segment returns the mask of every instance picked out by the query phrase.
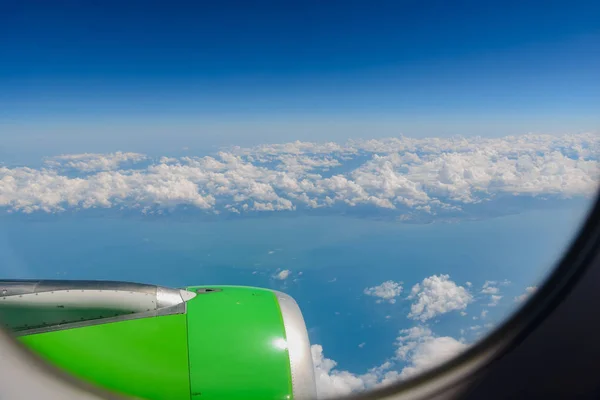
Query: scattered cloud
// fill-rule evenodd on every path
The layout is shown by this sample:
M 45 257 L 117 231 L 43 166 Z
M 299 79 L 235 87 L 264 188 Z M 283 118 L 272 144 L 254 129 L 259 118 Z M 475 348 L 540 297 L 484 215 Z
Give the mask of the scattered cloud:
M 480 316 L 481 319 L 485 319 L 486 318 L 489 311 L 487 310 L 482 310 Z
M 282 281 L 287 279 L 290 276 L 291 272 L 292 271 L 285 269 L 287 270 L 282 270 L 277 273 L 273 276 L 275 279 L 282 280 Z
M 363 342 L 358 345 L 359 348 L 363 348 L 366 344 L 367 343 Z
M 494 307 L 498 305 L 503 296 L 497 295 L 491 295 L 490 298 L 490 303 L 487 304 L 488 307 Z
M 498 306 L 499 302 L 503 297 L 500 293 L 500 289 L 499 286 L 506 286 L 512 283 L 506 279 L 500 282 L 496 281 L 485 281 L 480 292 L 481 293 L 486 295 L 490 295 L 488 306 L 493 307 Z
M 364 294 L 378 298 L 377 303 L 382 303 L 380 302 L 386 301 L 393 305 L 396 301 L 396 297 L 400 295 L 403 289 L 402 282 L 395 282 L 390 280 L 384 282 L 377 286 L 366 288 L 364 290 Z
M 479 205 L 508 196 L 528 196 L 561 199 L 577 196 L 590 196 L 595 193 L 599 172 L 597 156 L 600 152 L 600 138 L 592 133 L 562 136 L 528 135 L 499 138 L 398 138 L 350 141 L 344 144 L 295 142 L 246 148 L 233 147 L 210 156 L 151 159 L 139 153 L 81 154 L 64 155 L 47 159 L 43 168 L 15 167 L 0 167 L 0 207 L 10 212 L 56 212 L 97 208 L 134 209 L 149 213 L 186 207 L 210 213 L 234 213 L 310 210 L 315 208 L 364 206 L 398 213 L 413 221 L 417 216 L 458 217 L 472 213 Z M 365 160 L 355 168 L 354 160 Z
M 537 286 L 530 286 L 526 288 L 524 293 L 520 295 L 515 297 L 514 300 L 515 302 L 520 303 L 524 302 L 527 298 L 537 290 Z
M 485 282 L 482 288 L 481 293 L 486 294 L 498 294 L 500 290 L 497 286 L 494 286 L 498 284 L 497 283 L 496 281 L 485 281 Z
M 424 322 L 436 316 L 455 310 L 464 310 L 469 303 L 473 301 L 473 296 L 463 287 L 450 280 L 449 275 L 435 275 L 426 278 L 419 284 L 414 285 L 408 298 L 413 300 L 408 318 L 419 320 Z

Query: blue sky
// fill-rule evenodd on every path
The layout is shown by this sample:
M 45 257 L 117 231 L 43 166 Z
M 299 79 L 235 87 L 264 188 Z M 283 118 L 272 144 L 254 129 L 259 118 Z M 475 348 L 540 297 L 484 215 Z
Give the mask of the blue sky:
M 63 2 L 60 6 L 43 2 L 19 2 L 3 6 L 0 33 L 0 87 L 0 131 L 3 153 L 34 152 L 32 141 L 50 152 L 135 150 L 144 151 L 187 146 L 200 149 L 233 144 L 251 144 L 298 139 L 313 140 L 392 136 L 401 132 L 410 136 L 446 136 L 455 134 L 497 136 L 530 132 L 561 133 L 597 130 L 600 83 L 596 76 L 600 66 L 600 7 L 595 1 L 545 2 L 415 1 L 363 2 L 343 1 L 199 3 L 109 2 Z

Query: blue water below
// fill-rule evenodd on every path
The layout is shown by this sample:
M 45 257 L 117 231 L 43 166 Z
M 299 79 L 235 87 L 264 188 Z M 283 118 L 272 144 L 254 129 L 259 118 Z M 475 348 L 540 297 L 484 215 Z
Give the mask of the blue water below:
M 380 363 L 393 354 L 393 342 L 399 330 L 416 324 L 406 317 L 411 303 L 405 300 L 393 304 L 376 304 L 374 298 L 363 295 L 363 289 L 390 280 L 403 281 L 406 295 L 414 284 L 433 274 L 448 274 L 458 284 L 473 283 L 473 292 L 478 291 L 485 280 L 509 280 L 513 283 L 502 288 L 504 298 L 498 307 L 491 308 L 486 322 L 499 321 L 515 307 L 513 297 L 522 293 L 525 287 L 539 283 L 552 267 L 576 231 L 584 215 L 585 207 L 531 211 L 522 214 L 477 221 L 422 225 L 344 216 L 287 216 L 262 218 L 183 221 L 168 217 L 158 218 L 102 216 L 98 217 L 81 214 L 46 216 L 9 215 L 0 217 L 0 275 L 7 278 L 48 278 L 128 280 L 174 286 L 201 284 L 235 284 L 268 287 L 285 291 L 295 297 L 303 310 L 312 342 L 322 344 L 327 357 L 337 360 L 341 368 L 361 372 Z M 438 334 L 460 337 L 459 329 L 484 322 L 471 320 L 485 308 L 486 300 L 469 305 L 466 318 L 454 311 L 429 322 L 429 326 Z M 292 274 L 285 282 L 272 278 L 278 268 L 291 270 Z

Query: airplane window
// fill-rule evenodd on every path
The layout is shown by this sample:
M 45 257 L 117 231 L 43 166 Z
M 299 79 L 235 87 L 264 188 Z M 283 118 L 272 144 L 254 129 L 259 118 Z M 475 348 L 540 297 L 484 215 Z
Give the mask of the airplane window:
M 600 60 L 599 5 L 577 1 L 542 9 L 537 4 L 468 2 L 411 2 L 199 3 L 191 5 L 110 2 L 6 5 L 0 35 L 0 305 L 0 324 L 21 344 L 62 371 L 115 394 L 148 399 L 255 398 L 324 399 L 368 391 L 410 379 L 457 356 L 498 328 L 540 288 L 583 224 L 598 190 L 600 145 L 598 105 Z

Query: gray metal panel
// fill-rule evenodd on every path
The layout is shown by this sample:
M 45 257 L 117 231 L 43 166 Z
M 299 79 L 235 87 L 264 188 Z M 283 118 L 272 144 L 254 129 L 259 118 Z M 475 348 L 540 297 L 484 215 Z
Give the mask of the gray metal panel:
M 157 309 L 155 296 L 145 293 L 141 293 L 111 290 L 61 290 L 49 292 L 34 293 L 4 297 L 0 298 L 0 317 L 3 325 L 14 331 L 33 328 L 49 326 L 79 321 L 91 320 L 149 311 Z
M 31 293 L 35 293 L 35 289 L 39 281 L 0 281 L 0 296 L 9 296 L 25 294 Z
M 184 301 L 182 297 L 179 289 L 173 289 L 160 287 L 156 287 L 156 304 L 157 308 L 162 308 L 167 307 L 181 303 Z
M 63 290 L 89 289 L 104 290 L 116 290 L 129 291 L 152 294 L 156 294 L 157 286 L 130 282 L 91 280 L 0 280 L 0 295 L 5 296 L 9 296 L 17 294 L 40 293 L 45 292 Z
M 291 369 L 293 394 L 293 398 L 297 400 L 303 400 L 316 399 L 316 383 L 307 329 L 301 311 L 294 299 L 290 296 L 282 292 L 274 291 L 278 300 L 282 315 L 285 329 Z
M 124 321 L 144 318 L 155 317 L 185 313 L 186 307 L 185 303 L 180 303 L 180 304 L 166 308 L 131 314 L 126 314 L 109 318 L 95 319 L 61 324 L 19 331 L 14 333 L 15 336 L 20 336 L 33 334 L 50 332 L 68 329 L 84 327 L 109 323 L 120 322 Z
M 49 281 L 28 281 L 6 280 L 0 282 L 0 319 L 2 325 L 14 331 L 28 332 L 39 329 L 48 330 L 64 329 L 64 326 L 78 322 L 81 326 L 106 322 L 111 319 L 134 315 L 138 318 L 147 316 L 166 315 L 186 312 L 185 302 L 196 296 L 195 293 L 182 290 L 142 284 L 108 281 L 67 281 L 63 280 Z

